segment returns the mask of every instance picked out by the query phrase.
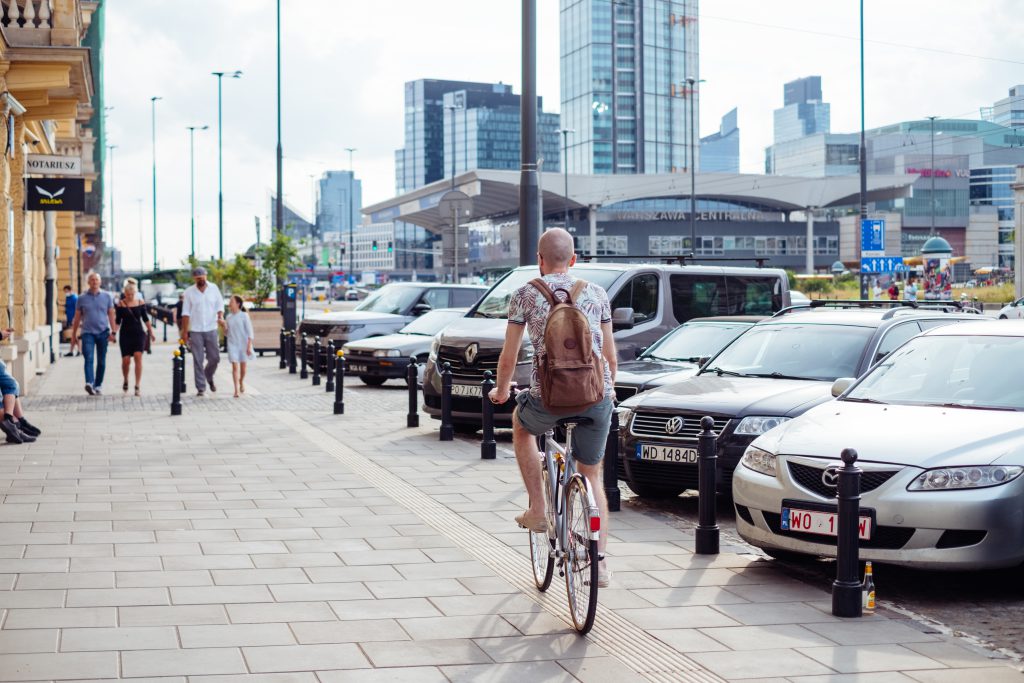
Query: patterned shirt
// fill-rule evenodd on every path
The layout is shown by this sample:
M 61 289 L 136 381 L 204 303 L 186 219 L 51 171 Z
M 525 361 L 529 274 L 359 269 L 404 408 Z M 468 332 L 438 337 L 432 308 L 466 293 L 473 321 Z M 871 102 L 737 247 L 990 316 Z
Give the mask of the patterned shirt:
M 535 350 L 531 379 L 530 394 L 540 400 L 541 394 L 538 370 L 540 360 L 546 352 L 544 346 L 544 333 L 550 305 L 544 296 L 531 284 L 525 284 L 513 294 L 509 304 L 508 323 L 526 325 L 527 332 Z M 593 339 L 593 349 L 602 359 L 603 335 L 601 324 L 611 322 L 610 302 L 603 287 L 588 282 L 575 303 L 588 319 Z M 571 290 L 577 278 L 565 273 L 554 273 L 542 277 L 557 298 L 564 301 L 566 294 L 553 291 L 559 289 Z M 603 363 L 604 371 L 605 394 L 608 398 L 614 393 L 610 369 L 607 363 Z

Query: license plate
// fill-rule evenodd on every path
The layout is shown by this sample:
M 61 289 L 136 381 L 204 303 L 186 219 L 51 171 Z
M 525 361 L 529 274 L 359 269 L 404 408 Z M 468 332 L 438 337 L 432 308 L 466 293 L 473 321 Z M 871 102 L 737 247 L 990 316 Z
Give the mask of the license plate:
M 475 397 L 480 398 L 482 395 L 482 390 L 480 385 L 452 384 L 452 396 Z
M 696 449 L 671 446 L 665 446 L 645 444 L 637 444 L 635 454 L 637 460 L 644 460 L 670 462 L 677 463 L 696 464 L 698 461 L 698 454 Z
M 782 511 L 781 526 L 782 530 L 787 531 L 830 536 L 837 536 L 838 514 L 834 512 L 827 512 L 783 507 Z M 861 540 L 870 540 L 872 532 L 872 519 L 869 515 L 859 517 L 858 533 Z
M 353 373 L 366 373 L 368 370 L 366 364 L 353 364 L 349 363 L 351 364 L 347 364 L 347 371 Z

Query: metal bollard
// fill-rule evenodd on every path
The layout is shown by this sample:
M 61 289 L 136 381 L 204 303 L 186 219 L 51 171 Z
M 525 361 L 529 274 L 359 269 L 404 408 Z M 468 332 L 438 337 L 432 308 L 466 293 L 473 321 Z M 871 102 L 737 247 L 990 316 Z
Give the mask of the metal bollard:
M 695 553 L 705 555 L 719 554 L 720 531 L 716 518 L 717 489 L 716 484 L 717 462 L 717 434 L 713 431 L 714 419 L 705 415 L 700 421 L 701 431 L 698 437 L 698 524 L 695 531 Z
M 338 415 L 344 414 L 344 398 L 343 400 L 345 363 L 343 350 L 336 351 L 335 376 L 335 398 L 333 410 L 333 414 Z
M 289 374 L 296 374 L 297 370 L 296 363 L 296 338 L 295 331 L 291 330 L 288 334 L 288 339 L 287 343 L 288 347 L 287 351 L 288 355 L 288 368 Z
M 186 371 L 186 366 L 187 348 L 184 343 L 183 339 L 178 339 L 180 355 L 180 371 L 179 380 L 180 390 L 182 394 L 187 394 Z
M 619 424 L 617 411 L 613 409 L 610 427 L 606 443 L 603 462 L 603 483 L 609 511 L 621 511 L 621 496 L 618 483 L 619 447 Z
M 418 400 L 418 365 L 415 356 L 411 356 L 407 370 L 408 402 L 407 428 L 412 428 L 419 427 Z
M 300 354 L 300 379 L 305 380 L 309 378 L 307 364 L 308 340 L 307 336 L 304 332 L 301 337 Z
M 487 370 L 483 375 L 483 380 L 481 384 L 482 428 L 481 459 L 496 459 L 496 444 L 494 432 L 494 404 L 490 401 L 489 393 L 495 386 L 491 371 Z
M 335 371 L 335 348 L 333 340 L 329 340 L 327 346 L 326 369 L 326 376 L 325 391 L 329 393 L 335 391 L 334 369 Z
M 856 466 L 857 454 L 854 449 L 846 448 L 840 454 L 845 465 L 838 470 L 837 497 L 838 501 L 837 542 L 836 569 L 837 575 L 832 588 L 832 615 L 840 617 L 861 617 L 863 613 L 861 582 L 858 575 L 859 563 L 859 507 L 861 470 Z
M 167 335 L 168 321 L 167 323 L 166 317 L 163 321 L 164 325 L 163 326 L 163 342 L 166 343 L 168 339 Z
M 179 350 L 175 349 L 173 353 L 172 364 L 172 399 L 170 407 L 172 416 L 180 416 L 182 413 L 181 396 L 180 392 L 181 384 L 181 380 L 180 375 L 184 373 L 179 369 L 183 361 Z
M 279 349 L 278 353 L 279 357 L 279 369 L 285 369 L 287 366 L 286 355 L 287 357 L 287 330 L 282 326 L 279 336 Z
M 452 441 L 454 437 L 454 429 L 451 420 L 451 406 L 452 376 L 450 362 L 445 362 L 442 369 L 441 422 L 439 437 L 439 441 Z
M 313 351 L 312 386 L 319 386 L 321 383 L 320 373 L 321 351 L 321 341 L 319 336 L 314 338 Z

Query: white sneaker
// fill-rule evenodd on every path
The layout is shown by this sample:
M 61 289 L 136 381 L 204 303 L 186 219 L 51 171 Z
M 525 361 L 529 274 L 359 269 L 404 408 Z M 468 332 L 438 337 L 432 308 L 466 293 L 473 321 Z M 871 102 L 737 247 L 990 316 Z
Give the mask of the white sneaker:
M 598 588 L 608 588 L 610 585 L 612 573 L 607 567 L 607 561 L 602 559 L 599 563 L 598 568 Z
M 100 387 L 96 386 L 97 387 L 93 387 L 93 391 L 96 396 L 98 396 L 102 395 L 102 390 Z

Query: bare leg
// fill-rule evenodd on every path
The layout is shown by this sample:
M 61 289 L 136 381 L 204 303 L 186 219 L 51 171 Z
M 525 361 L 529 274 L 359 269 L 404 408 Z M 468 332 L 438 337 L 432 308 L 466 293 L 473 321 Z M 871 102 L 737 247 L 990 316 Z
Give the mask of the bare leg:
M 528 515 L 533 518 L 545 515 L 545 499 L 541 474 L 540 458 L 537 447 L 536 438 L 520 425 L 518 418 L 518 408 L 513 418 L 513 444 L 516 457 L 529 498 Z
M 599 552 L 603 553 L 606 547 L 609 530 L 609 513 L 607 500 L 604 489 L 603 478 L 603 470 L 601 461 L 595 465 L 587 465 L 577 462 L 577 470 L 585 476 L 589 483 L 600 512 L 601 520 L 601 530 L 599 538 Z
M 239 392 L 240 372 L 239 363 L 235 362 L 231 363 L 232 370 L 232 374 L 234 390 L 234 397 L 237 398 L 239 397 Z
M 243 393 L 245 392 L 244 382 L 246 373 L 247 363 L 242 361 L 239 365 L 240 365 L 239 381 L 238 382 L 240 392 Z
M 6 414 L 11 415 L 16 419 L 20 420 L 23 416 L 23 412 L 20 397 L 10 397 L 12 400 L 12 407 L 11 411 L 8 411 L 7 406 L 7 396 L 4 396 L 4 409 Z
M 129 371 L 130 370 L 131 356 L 122 357 L 122 371 L 124 383 L 124 389 L 127 390 Z
M 135 383 L 136 388 L 141 386 L 142 369 L 143 355 L 141 351 L 134 354 Z
M 14 394 L 3 395 L 3 408 L 4 416 L 14 418 L 19 417 L 16 415 L 17 405 L 17 398 Z

